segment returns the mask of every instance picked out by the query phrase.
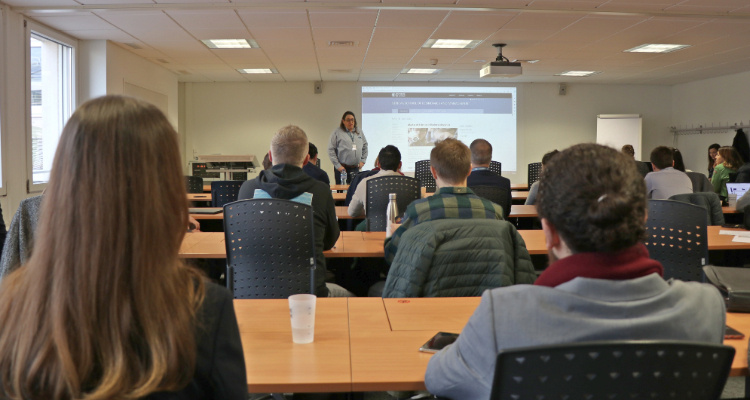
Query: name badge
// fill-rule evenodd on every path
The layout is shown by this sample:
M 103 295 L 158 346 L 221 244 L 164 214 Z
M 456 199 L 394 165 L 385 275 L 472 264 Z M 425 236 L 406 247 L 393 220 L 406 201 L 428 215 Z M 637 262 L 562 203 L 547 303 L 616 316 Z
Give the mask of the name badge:
M 352 151 L 355 151 L 356 153 L 357 148 L 356 144 L 353 144 L 352 147 Z

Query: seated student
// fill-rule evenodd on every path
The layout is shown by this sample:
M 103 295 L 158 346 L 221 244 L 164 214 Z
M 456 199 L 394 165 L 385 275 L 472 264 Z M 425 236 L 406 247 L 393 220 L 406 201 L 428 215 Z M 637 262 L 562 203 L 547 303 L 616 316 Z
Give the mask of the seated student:
M 551 263 L 532 285 L 518 285 L 485 291 L 479 305 L 456 342 L 430 358 L 425 377 L 426 388 L 433 394 L 454 399 L 489 399 L 497 355 L 501 350 L 519 347 L 603 340 L 683 340 L 722 343 L 726 316 L 724 302 L 717 289 L 707 284 L 662 279 L 662 264 L 650 258 L 644 245 L 646 208 L 645 183 L 636 168 L 625 155 L 611 148 L 595 144 L 580 144 L 564 150 L 550 161 L 540 181 L 538 209 Z
M 652 199 L 668 199 L 673 196 L 678 194 L 693 193 L 693 186 L 692 182 L 685 172 L 680 171 L 674 168 L 674 156 L 671 148 L 664 146 L 658 146 L 651 151 L 650 160 L 653 168 L 653 172 L 649 172 L 644 179 L 646 184 L 647 198 Z
M 525 205 L 535 205 L 537 198 L 538 191 L 539 185 L 539 181 L 536 181 L 531 185 L 528 196 L 525 202 Z M 547 164 L 553 157 L 559 153 L 559 151 L 555 149 L 555 150 L 549 152 L 544 155 L 541 161 L 542 165 L 541 168 L 541 172 L 544 171 Z
M 348 214 L 352 217 L 360 217 L 365 215 L 367 198 L 367 182 L 374 178 L 385 176 L 401 176 L 399 171 L 401 167 L 401 154 L 398 148 L 392 145 L 389 145 L 382 148 L 379 152 L 376 164 L 379 171 L 373 175 L 367 176 L 361 180 L 358 184 L 348 207 Z M 382 205 L 385 208 L 387 204 Z
M 621 151 L 625 154 L 631 157 L 636 166 L 641 174 L 644 178 L 650 172 L 649 168 L 645 163 L 635 160 L 635 151 L 633 145 L 627 144 L 622 146 Z
M 336 242 L 340 233 L 330 186 L 312 178 L 303 171 L 302 166 L 309 161 L 307 134 L 297 126 L 290 125 L 280 129 L 271 139 L 270 160 L 273 165 L 270 169 L 261 171 L 257 178 L 243 183 L 238 196 L 239 200 L 256 198 L 256 191 L 267 197 L 291 200 L 305 194 L 310 194 L 314 218 L 314 230 L 316 253 L 316 267 L 315 271 L 316 295 L 320 297 L 346 297 L 354 295 L 337 284 L 325 282 L 327 272 L 324 251 L 332 248 Z
M 510 180 L 496 173 L 489 170 L 490 162 L 492 158 L 492 146 L 486 139 L 476 139 L 470 144 L 471 158 L 471 172 L 467 180 L 467 186 L 470 187 L 487 185 L 488 186 L 497 186 L 506 189 L 507 193 L 507 204 L 511 204 L 512 200 Z M 507 214 L 511 210 L 505 210 Z
M 727 199 L 727 192 L 726 183 L 730 181 L 730 173 L 735 173 L 742 167 L 744 163 L 741 157 L 735 148 L 730 146 L 725 146 L 720 148 L 715 158 L 716 163 L 711 181 L 715 193 L 719 195 L 722 200 Z
M 310 157 L 309 161 L 303 166 L 303 170 L 310 176 L 315 179 L 320 181 L 330 186 L 330 181 L 327 173 L 317 166 L 318 156 L 318 152 L 317 148 L 313 143 L 309 143 L 308 153 Z
M 384 250 L 386 262 L 390 265 L 398 249 L 401 236 L 406 230 L 423 222 L 432 220 L 456 218 L 465 219 L 503 219 L 503 212 L 500 206 L 477 196 L 466 186 L 467 178 L 471 172 L 470 158 L 471 154 L 469 148 L 458 140 L 449 138 L 437 143 L 430 153 L 431 171 L 438 189 L 435 194 L 427 198 L 417 200 L 411 203 L 406 209 L 402 223 L 391 236 L 385 239 Z
M 5 277 L 0 287 L 0 319 L 4 327 L 0 333 L 0 397 L 37 399 L 196 398 L 246 399 L 247 386 L 243 352 L 231 294 L 225 288 L 206 282 L 198 271 L 184 264 L 178 256 L 188 219 L 186 193 L 176 133 L 166 118 L 155 106 L 132 98 L 109 96 L 85 102 L 71 117 L 62 132 L 41 209 L 31 257 L 26 264 Z M 150 199 L 147 206 L 135 207 L 131 199 L 134 191 Z

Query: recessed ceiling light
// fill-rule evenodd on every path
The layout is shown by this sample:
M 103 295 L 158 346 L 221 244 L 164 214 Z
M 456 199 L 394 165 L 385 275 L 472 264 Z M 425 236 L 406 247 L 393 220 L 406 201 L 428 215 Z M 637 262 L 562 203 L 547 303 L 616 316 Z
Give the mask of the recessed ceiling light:
M 241 73 L 248 74 L 273 74 L 278 73 L 277 70 L 273 69 L 265 68 L 256 68 L 254 69 L 239 69 L 237 70 Z
M 631 52 L 654 53 L 667 53 L 679 50 L 689 47 L 691 45 L 669 44 L 645 44 L 623 51 L 625 52 Z
M 555 74 L 555 76 L 561 76 L 580 77 L 585 77 L 601 73 L 601 71 L 566 71 L 559 74 Z
M 211 39 L 207 40 L 200 40 L 208 47 L 214 49 L 221 49 L 254 48 L 259 48 L 259 47 L 256 41 L 251 39 L 250 40 L 244 39 Z
M 408 69 L 404 69 L 403 68 L 402 73 L 416 74 L 434 74 L 438 73 L 441 69 L 423 68 L 412 68 Z
M 450 39 L 429 39 L 423 44 L 422 48 L 430 48 L 453 49 L 470 49 L 476 47 L 482 40 L 472 40 Z

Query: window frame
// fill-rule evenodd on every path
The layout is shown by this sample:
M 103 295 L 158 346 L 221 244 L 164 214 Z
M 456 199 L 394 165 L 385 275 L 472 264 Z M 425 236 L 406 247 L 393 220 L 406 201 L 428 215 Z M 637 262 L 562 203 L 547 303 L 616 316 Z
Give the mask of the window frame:
M 43 191 L 47 187 L 47 182 L 38 183 L 34 183 L 33 176 L 32 123 L 31 106 L 32 102 L 31 61 L 31 53 L 30 46 L 32 34 L 53 41 L 70 48 L 70 70 L 64 73 L 70 77 L 70 85 L 69 92 L 64 96 L 69 98 L 68 110 L 66 110 L 68 116 L 64 117 L 63 125 L 77 107 L 77 58 L 78 40 L 31 20 L 24 19 L 25 60 L 25 109 L 27 113 L 25 117 L 26 131 L 26 183 L 28 193 L 38 193 Z

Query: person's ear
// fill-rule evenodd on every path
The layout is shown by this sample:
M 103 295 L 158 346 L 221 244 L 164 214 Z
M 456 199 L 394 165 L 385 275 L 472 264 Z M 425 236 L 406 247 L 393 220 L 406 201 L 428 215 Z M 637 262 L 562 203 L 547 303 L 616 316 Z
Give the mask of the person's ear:
M 273 165 L 272 155 L 271 151 L 269 150 L 268 154 L 269 158 L 269 160 Z
M 436 170 L 431 164 L 430 166 L 430 170 L 434 180 L 436 181 L 438 180 L 438 176 L 436 172 Z
M 541 218 L 541 222 L 543 231 L 544 231 L 545 241 L 548 252 L 551 252 L 553 248 L 559 247 L 561 239 L 555 227 L 545 218 Z
M 310 159 L 310 155 L 308 154 L 307 154 L 304 159 L 302 164 L 303 166 L 307 164 L 308 163 Z

